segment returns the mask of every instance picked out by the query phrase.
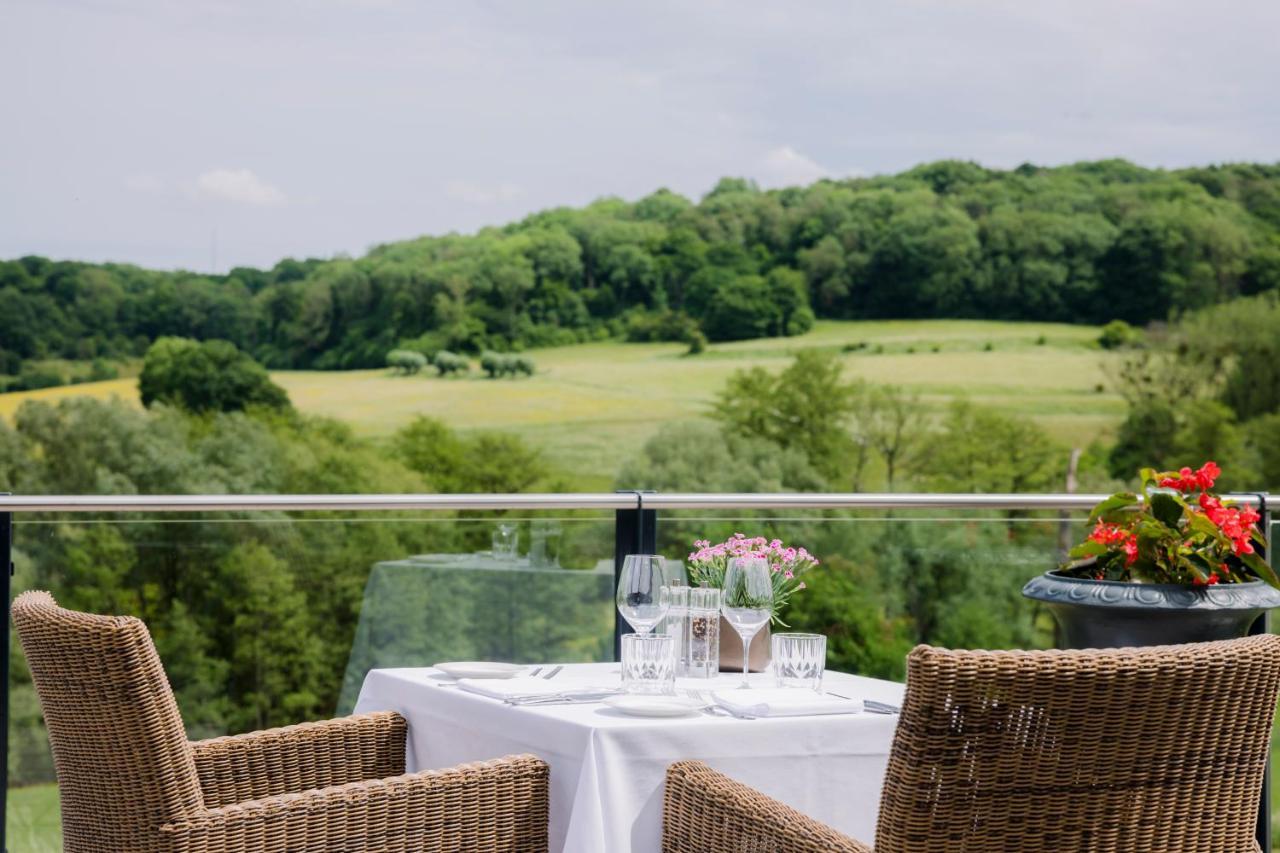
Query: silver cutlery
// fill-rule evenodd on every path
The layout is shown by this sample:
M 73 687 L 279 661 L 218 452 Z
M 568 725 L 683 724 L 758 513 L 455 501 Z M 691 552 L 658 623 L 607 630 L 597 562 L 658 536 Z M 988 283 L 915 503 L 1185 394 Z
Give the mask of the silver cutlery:
M 519 706 L 534 706 L 564 704 L 576 704 L 600 702 L 605 698 L 620 694 L 621 690 L 609 690 L 607 691 L 586 691 L 579 693 L 564 693 L 509 697 L 504 701 L 508 704 Z
M 866 712 L 891 715 L 900 713 L 900 707 L 895 705 L 879 702 L 875 700 L 863 700 L 863 707 Z M 829 691 L 825 691 L 826 695 L 851 701 L 851 697 Z
M 748 720 L 755 719 L 754 716 L 735 711 L 716 702 L 708 692 L 700 690 L 688 689 L 687 694 L 696 701 L 702 704 L 701 711 L 709 716 L 726 715 L 738 719 Z
M 897 706 L 872 700 L 864 700 L 864 709 L 868 712 L 873 713 L 893 715 L 900 714 L 901 708 Z
M 540 676 L 545 679 L 550 679 L 555 677 L 558 673 L 564 669 L 564 665 L 557 665 L 544 675 Z

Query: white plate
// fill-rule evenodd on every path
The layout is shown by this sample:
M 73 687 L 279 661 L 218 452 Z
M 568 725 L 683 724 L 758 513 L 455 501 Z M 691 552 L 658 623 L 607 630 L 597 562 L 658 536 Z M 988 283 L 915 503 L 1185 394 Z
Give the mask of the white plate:
M 691 699 L 673 696 L 634 694 L 607 697 L 603 700 L 605 704 L 623 713 L 634 716 L 651 717 L 679 717 L 698 713 L 703 705 Z
M 470 662 L 454 662 L 436 663 L 435 668 L 457 679 L 467 678 L 476 679 L 505 679 L 513 677 L 527 671 L 528 666 L 497 662 L 468 661 Z

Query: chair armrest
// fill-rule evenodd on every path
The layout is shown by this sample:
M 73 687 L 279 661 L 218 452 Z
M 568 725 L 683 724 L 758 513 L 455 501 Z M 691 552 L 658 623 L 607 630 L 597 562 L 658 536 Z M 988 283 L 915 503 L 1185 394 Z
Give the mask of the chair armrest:
M 663 819 L 663 853 L 709 853 L 732 850 L 767 850 L 782 853 L 875 853 L 871 848 L 697 761 L 684 761 L 672 765 L 667 772 Z
M 397 776 L 404 773 L 407 724 L 396 712 L 378 712 L 212 739 L 190 743 L 207 808 L 353 782 Z
M 549 768 L 543 761 L 526 755 L 371 781 L 353 783 L 209 809 L 159 827 L 163 850 L 184 853 L 259 851 L 266 849 L 304 853 L 332 853 L 336 851 L 430 851 L 481 850 L 499 853 L 545 853 L 548 848 Z

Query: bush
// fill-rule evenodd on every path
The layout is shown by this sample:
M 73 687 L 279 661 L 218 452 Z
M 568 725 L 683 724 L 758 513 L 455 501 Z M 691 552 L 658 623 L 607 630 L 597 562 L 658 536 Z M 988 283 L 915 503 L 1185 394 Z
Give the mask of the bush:
M 100 358 L 93 360 L 91 366 L 87 381 L 93 382 L 110 380 L 118 378 L 119 372 L 117 368 L 112 364 Z
M 1097 340 L 1101 347 L 1108 350 L 1113 350 L 1133 346 L 1138 342 L 1140 333 L 1123 320 L 1116 319 L 1106 324 L 1103 328 Z
M 486 351 L 481 355 L 480 366 L 491 379 L 517 375 L 532 376 L 536 370 L 535 364 L 530 357 L 496 353 L 491 351 Z
M 62 386 L 68 384 L 67 377 L 55 368 L 27 366 L 22 371 L 13 390 L 35 390 L 43 388 Z
M 1043 346 L 1047 344 L 1047 337 L 1042 334 L 1035 339 L 1035 345 L 1039 346 Z
M 706 336 L 699 330 L 694 330 L 688 339 L 688 349 L 685 355 L 697 355 L 705 352 L 708 342 Z
M 428 359 L 422 353 L 409 350 L 393 350 L 386 355 L 387 365 L 403 375 L 413 375 L 421 371 L 428 363 Z
M 432 362 L 440 376 L 448 376 L 458 373 L 467 373 L 471 369 L 468 359 L 447 350 L 441 350 L 436 353 Z

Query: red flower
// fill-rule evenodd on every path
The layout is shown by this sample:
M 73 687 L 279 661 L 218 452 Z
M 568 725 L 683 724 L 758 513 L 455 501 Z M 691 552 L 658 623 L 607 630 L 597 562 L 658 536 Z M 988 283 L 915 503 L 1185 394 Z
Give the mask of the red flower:
M 1213 585 L 1218 583 L 1219 579 L 1217 575 L 1210 575 L 1205 582 L 1208 585 Z
M 1208 461 L 1196 471 L 1195 478 L 1201 490 L 1207 490 L 1213 487 L 1217 477 L 1221 475 L 1221 469 L 1214 461 Z
M 1173 488 L 1183 492 L 1204 491 L 1212 488 L 1217 478 L 1221 473 L 1221 469 L 1212 461 L 1208 461 L 1195 471 L 1185 466 L 1178 471 L 1176 477 L 1164 477 L 1159 482 L 1159 486 L 1163 488 Z
M 1138 558 L 1138 547 L 1136 538 L 1131 535 L 1123 544 L 1123 549 L 1126 555 L 1126 566 L 1131 566 Z

